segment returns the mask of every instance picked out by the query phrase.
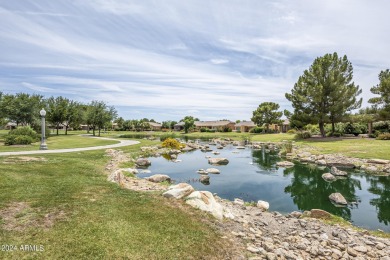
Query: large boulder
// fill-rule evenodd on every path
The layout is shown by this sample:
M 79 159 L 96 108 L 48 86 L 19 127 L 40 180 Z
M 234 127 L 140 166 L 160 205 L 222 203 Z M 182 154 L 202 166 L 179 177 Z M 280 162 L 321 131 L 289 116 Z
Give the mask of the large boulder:
M 335 175 L 336 176 L 346 176 L 348 175 L 347 172 L 343 171 L 337 169 L 336 167 L 332 166 L 331 169 L 331 174 Z
M 225 165 L 229 163 L 229 160 L 225 158 L 209 158 L 208 161 L 209 164 L 214 165 Z
M 347 201 L 346 200 L 343 196 L 342 194 L 338 193 L 332 193 L 329 197 L 330 200 L 337 204 L 342 205 L 347 205 Z
M 321 166 L 326 166 L 327 164 L 326 160 L 322 159 L 318 159 L 320 160 L 315 161 L 315 163 Z
M 269 208 L 269 203 L 265 201 L 259 200 L 257 203 L 257 207 L 263 211 L 267 211 Z
M 290 167 L 294 166 L 294 163 L 287 161 L 280 161 L 282 162 L 277 162 L 276 165 L 280 167 Z
M 222 205 L 217 202 L 211 192 L 205 191 L 195 191 L 190 194 L 186 199 L 186 203 L 190 205 L 203 211 L 209 212 L 210 213 L 216 218 L 220 220 L 224 219 L 223 218 L 223 209 Z
M 173 198 L 180 199 L 191 194 L 193 191 L 194 193 L 194 189 L 190 184 L 184 183 L 178 183 L 180 184 L 170 186 L 167 191 L 163 193 L 163 196 L 169 198 Z
M 210 174 L 220 174 L 220 173 L 219 169 L 213 168 L 209 168 L 205 170 L 207 171 L 206 172 Z
M 323 176 L 322 177 L 325 181 L 329 181 L 330 182 L 336 180 L 336 178 L 333 174 L 329 173 L 325 173 L 321 175 Z
M 146 167 L 151 165 L 151 162 L 146 158 L 138 158 L 136 162 L 136 165 L 139 167 Z
M 146 177 L 145 179 L 152 182 L 159 183 L 165 181 L 171 182 L 171 178 L 167 175 L 160 174 L 156 174 L 149 177 Z
M 313 209 L 311 210 L 310 211 L 310 217 L 320 219 L 327 219 L 331 218 L 332 215 L 328 212 L 320 209 Z
M 366 162 L 376 164 L 389 164 L 390 162 L 389 160 L 377 159 L 370 159 Z

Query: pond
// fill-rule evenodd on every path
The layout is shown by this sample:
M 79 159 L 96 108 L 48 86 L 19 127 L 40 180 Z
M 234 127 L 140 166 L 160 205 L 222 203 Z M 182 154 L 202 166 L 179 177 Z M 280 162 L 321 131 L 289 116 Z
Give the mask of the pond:
M 230 145 L 219 151 L 220 155 L 215 155 L 210 152 L 203 152 L 199 150 L 180 154 L 177 159 L 182 161 L 176 163 L 168 160 L 163 157 L 150 158 L 152 164 L 148 169 L 152 173 L 139 173 L 139 177 L 146 177 L 156 174 L 168 174 L 176 183 L 185 182 L 189 183 L 197 190 L 206 190 L 217 194 L 222 198 L 232 200 L 240 198 L 247 202 L 261 200 L 270 202 L 270 211 L 277 211 L 281 213 L 289 213 L 296 210 L 300 211 L 309 210 L 315 208 L 325 210 L 333 214 L 340 216 L 358 226 L 373 230 L 380 229 L 390 233 L 390 177 L 367 175 L 361 172 L 350 170 L 348 178 L 335 181 L 331 183 L 324 181 L 321 176 L 324 172 L 329 172 L 329 168 L 297 163 L 292 168 L 278 168 L 275 163 L 281 160 L 276 153 L 267 153 L 263 150 L 254 150 L 250 148 L 238 149 L 234 146 Z M 198 169 L 216 168 L 220 170 L 221 174 L 210 174 L 210 184 L 206 185 L 198 181 L 201 175 L 196 172 Z M 337 207 L 330 202 L 328 196 L 335 192 L 339 192 L 350 202 L 347 207 Z M 214 157 L 223 157 L 229 159 L 229 164 L 221 166 L 213 166 L 208 164 L 207 156 Z M 210 146 L 214 150 L 218 150 L 214 147 Z

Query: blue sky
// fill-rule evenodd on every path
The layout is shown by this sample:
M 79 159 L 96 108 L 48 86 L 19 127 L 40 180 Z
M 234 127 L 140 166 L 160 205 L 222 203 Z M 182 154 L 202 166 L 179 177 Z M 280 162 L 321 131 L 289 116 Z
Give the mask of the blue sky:
M 60 0 L 0 0 L 0 90 L 9 93 L 25 92 L 41 94 L 47 97 L 61 95 L 83 102 L 102 100 L 117 108 L 119 115 L 127 119 L 148 117 L 159 121 L 168 120 L 179 120 L 189 114 L 204 120 L 231 119 L 250 119 L 253 110 L 262 102 L 271 101 L 279 103 L 282 109 L 291 107 L 284 94 L 290 91 L 302 72 L 309 67 L 316 57 L 335 52 L 341 55 L 346 54 L 354 67 L 354 80 L 363 90 L 364 105 L 371 96 L 369 89 L 378 83 L 377 75 L 380 71 L 390 67 L 390 36 L 388 32 L 390 1 L 338 0 L 317 1 L 307 0 L 290 1 L 286 0 L 269 1 L 265 0 L 215 0 L 211 1 L 195 0 L 134 1 L 118 0 L 82 0 L 78 1 Z

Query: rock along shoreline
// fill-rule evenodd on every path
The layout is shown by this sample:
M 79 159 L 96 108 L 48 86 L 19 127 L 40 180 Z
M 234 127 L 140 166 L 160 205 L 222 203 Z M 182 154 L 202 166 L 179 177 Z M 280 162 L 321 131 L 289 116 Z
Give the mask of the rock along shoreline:
M 195 191 L 188 183 L 180 183 L 170 187 L 143 179 L 127 177 L 122 173 L 129 172 L 129 169 L 118 169 L 119 162 L 131 160 L 127 155 L 120 151 L 109 149 L 105 152 L 112 158 L 105 168 L 108 173 L 108 180 L 116 183 L 124 188 L 140 191 L 157 191 L 164 192 L 169 199 L 181 200 L 185 203 L 210 213 L 216 218 L 218 225 L 224 234 L 221 239 L 228 239 L 234 242 L 237 248 L 241 248 L 241 254 L 234 259 L 367 259 L 390 260 L 390 239 L 371 235 L 368 231 L 337 224 L 332 225 L 325 222 L 332 219 L 332 215 L 325 211 L 314 209 L 303 213 L 299 212 L 293 212 L 287 215 L 283 215 L 277 212 L 267 212 L 264 207 L 243 202 L 239 200 L 229 201 L 205 191 Z M 291 159 L 300 159 L 319 164 L 323 159 L 327 165 L 334 165 L 338 163 L 344 163 L 342 167 L 346 165 L 362 168 L 366 164 L 367 167 L 380 165 L 375 172 L 379 169 L 386 175 L 389 166 L 388 162 L 382 161 L 348 158 L 339 159 L 334 155 L 314 155 L 307 151 L 296 150 L 296 153 L 286 156 Z M 273 149 L 274 143 L 267 147 Z

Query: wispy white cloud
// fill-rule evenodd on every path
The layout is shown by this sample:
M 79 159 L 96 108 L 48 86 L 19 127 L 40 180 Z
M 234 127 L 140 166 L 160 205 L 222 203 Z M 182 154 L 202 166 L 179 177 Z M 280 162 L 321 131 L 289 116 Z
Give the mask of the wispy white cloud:
M 377 1 L 375 5 L 362 0 L 313 2 L 307 0 L 291 1 L 248 1 L 244 3 L 233 1 L 213 1 L 209 2 L 168 0 L 163 3 L 152 1 L 132 2 L 116 0 L 91 0 L 79 2 L 39 0 L 0 2 L 0 46 L 2 53 L 0 60 L 0 83 L 5 91 L 27 91 L 53 95 L 65 95 L 80 101 L 103 100 L 118 107 L 119 114 L 127 118 L 152 116 L 156 119 L 179 119 L 190 112 L 202 119 L 248 119 L 259 103 L 266 101 L 279 102 L 284 109 L 290 107 L 283 93 L 290 91 L 298 77 L 317 56 L 336 51 L 341 55 L 346 54 L 355 67 L 355 82 L 362 87 L 365 100 L 370 96 L 369 88 L 376 84 L 379 71 L 389 67 L 390 53 L 386 51 L 390 36 L 386 32 L 390 19 L 386 11 L 390 9 L 390 3 L 384 0 Z
M 229 60 L 225 59 L 211 59 L 210 61 L 214 64 L 218 64 L 216 65 L 221 64 L 225 64 L 229 62 Z
M 25 82 L 22 82 L 21 85 L 29 89 L 39 92 L 44 92 L 42 93 L 49 92 L 54 92 L 55 90 L 55 89 L 39 86 Z

